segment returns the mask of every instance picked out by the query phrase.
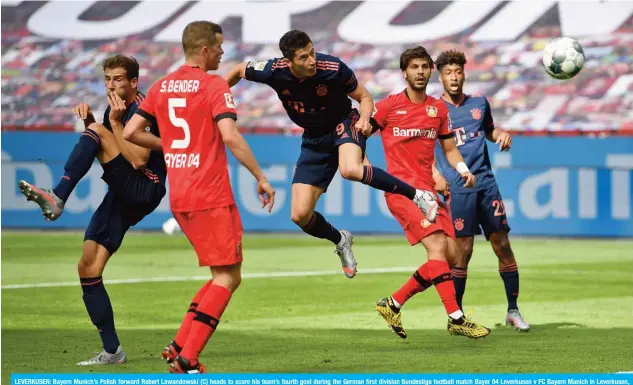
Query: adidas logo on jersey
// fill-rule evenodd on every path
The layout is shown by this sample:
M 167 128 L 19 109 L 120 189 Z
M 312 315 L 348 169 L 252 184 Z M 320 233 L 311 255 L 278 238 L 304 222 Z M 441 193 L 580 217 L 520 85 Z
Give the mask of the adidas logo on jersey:
M 433 129 L 421 129 L 417 128 L 409 129 L 402 129 L 398 127 L 393 127 L 393 136 L 400 137 L 422 137 L 431 139 L 435 139 L 437 135 L 437 131 Z

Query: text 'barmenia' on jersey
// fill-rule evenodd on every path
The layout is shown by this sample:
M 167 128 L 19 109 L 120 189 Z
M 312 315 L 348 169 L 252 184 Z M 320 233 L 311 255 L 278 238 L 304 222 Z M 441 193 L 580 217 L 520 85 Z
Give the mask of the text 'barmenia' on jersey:
M 197 92 L 200 84 L 199 80 L 164 80 L 161 84 L 160 92 L 172 92 L 177 93 L 182 92 L 180 93 L 191 92 Z

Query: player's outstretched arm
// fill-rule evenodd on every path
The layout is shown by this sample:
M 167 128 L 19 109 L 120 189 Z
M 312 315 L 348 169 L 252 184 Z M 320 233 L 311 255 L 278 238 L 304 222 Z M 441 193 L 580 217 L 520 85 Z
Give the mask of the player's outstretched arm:
M 508 151 L 511 147 L 512 143 L 512 139 L 510 134 L 506 131 L 500 128 L 496 127 L 485 136 L 490 141 L 496 143 L 499 147 L 499 151 Z
M 258 191 L 263 208 L 267 206 L 270 213 L 274 205 L 275 190 L 270 184 L 260 167 L 248 144 L 238 130 L 235 121 L 230 118 L 225 118 L 218 121 L 217 124 L 225 144 L 237 160 L 250 171 L 257 181 L 258 185 Z
M 359 103 L 359 109 L 360 117 L 356 124 L 355 128 L 367 137 L 371 136 L 372 132 L 372 126 L 370 123 L 370 119 L 372 115 L 374 108 L 374 103 L 372 97 L 367 90 L 362 84 L 358 84 L 357 88 L 348 95 Z
M 162 151 L 161 139 L 157 137 L 145 129 L 151 125 L 151 122 L 139 114 L 134 114 L 132 118 L 126 124 L 123 131 L 123 135 L 126 140 L 137 145 L 151 150 Z
M 474 187 L 476 183 L 476 179 L 475 175 L 471 173 L 469 169 L 465 163 L 463 158 L 459 150 L 456 145 L 454 138 L 451 136 L 445 139 L 440 139 L 440 143 L 443 150 L 449 163 L 456 171 L 460 173 L 465 182 L 465 187 Z
M 246 67 L 248 63 L 245 62 L 237 65 L 233 68 L 225 75 L 225 79 L 229 85 L 229 87 L 232 87 L 238 83 L 242 78 L 246 79 L 245 70 L 246 72 Z

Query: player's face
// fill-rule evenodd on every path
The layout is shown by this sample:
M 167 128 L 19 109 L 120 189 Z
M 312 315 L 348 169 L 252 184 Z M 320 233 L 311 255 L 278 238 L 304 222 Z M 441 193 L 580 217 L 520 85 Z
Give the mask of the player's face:
M 216 32 L 214 44 L 210 45 L 203 48 L 206 52 L 206 61 L 208 70 L 217 70 L 221 61 L 221 57 L 224 52 L 222 48 L 223 38 L 223 34 L 217 33 Z
M 427 59 L 416 58 L 409 61 L 407 68 L 403 71 L 403 75 L 405 79 L 408 83 L 411 88 L 416 91 L 425 91 L 429 79 L 431 75 L 431 66 Z
M 137 78 L 130 79 L 128 78 L 126 69 L 119 67 L 115 68 L 106 68 L 104 71 L 104 82 L 107 91 L 114 92 L 123 100 L 128 100 L 137 90 Z
M 316 74 L 316 56 L 314 48 L 311 42 L 309 44 L 302 48 L 296 50 L 292 62 L 292 68 L 294 73 L 301 77 L 307 77 L 312 76 Z
M 463 90 L 463 86 L 465 79 L 464 71 L 461 65 L 455 64 L 449 64 L 444 66 L 440 72 L 440 80 L 446 93 L 453 96 L 458 96 L 462 94 Z

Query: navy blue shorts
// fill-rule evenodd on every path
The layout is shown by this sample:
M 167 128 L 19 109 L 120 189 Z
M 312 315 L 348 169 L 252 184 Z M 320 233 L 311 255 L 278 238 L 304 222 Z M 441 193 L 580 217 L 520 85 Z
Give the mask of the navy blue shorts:
M 344 118 L 336 127 L 333 131 L 327 133 L 321 136 L 313 137 L 305 135 L 302 137 L 301 152 L 296 165 L 292 183 L 300 183 L 320 187 L 326 191 L 338 169 L 338 147 L 345 143 L 354 143 L 360 147 L 364 157 L 366 146 L 366 138 L 354 128 L 359 116 L 357 110 L 354 109 L 349 117 Z
M 506 215 L 505 207 L 497 185 L 482 190 L 465 193 L 451 193 L 451 204 L 450 202 L 451 213 L 457 237 L 466 237 L 481 234 L 481 228 L 487 240 L 491 233 L 499 231 L 510 231 Z
M 84 240 L 92 240 L 103 246 L 112 254 L 116 252 L 122 243 L 124 235 L 130 227 L 135 225 L 146 216 L 156 209 L 166 192 L 164 184 L 159 183 L 158 178 L 149 171 L 134 170 L 132 166 L 120 153 L 116 158 L 103 165 L 104 171 L 102 178 L 108 185 L 109 189 L 102 202 L 93 215 L 84 236 Z

